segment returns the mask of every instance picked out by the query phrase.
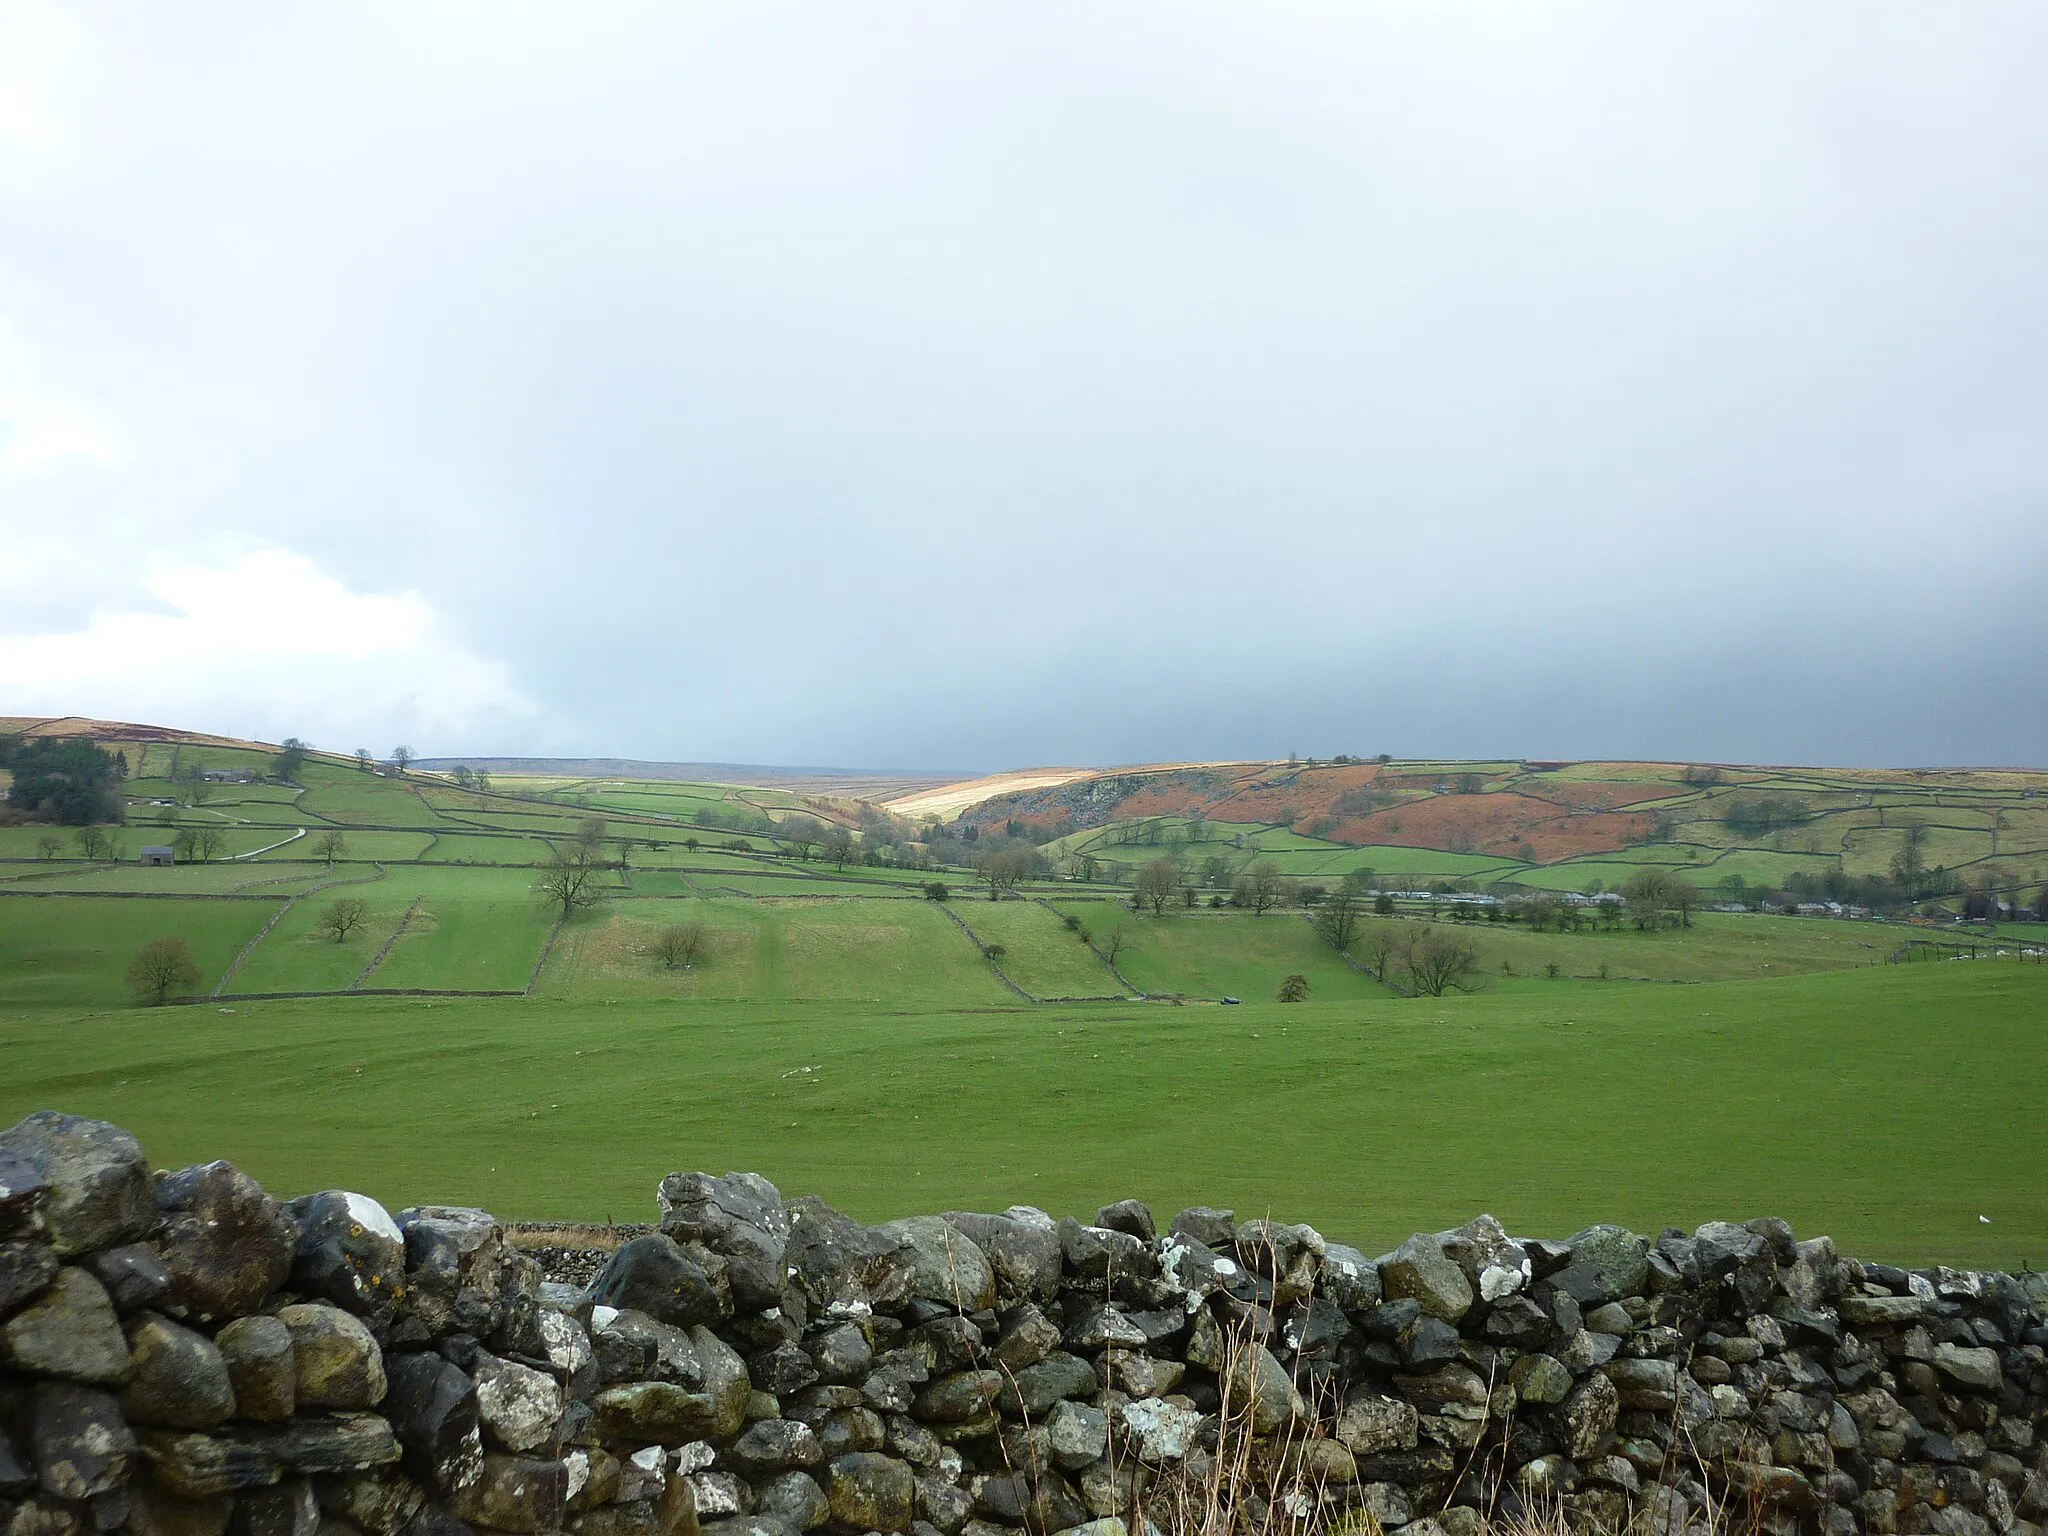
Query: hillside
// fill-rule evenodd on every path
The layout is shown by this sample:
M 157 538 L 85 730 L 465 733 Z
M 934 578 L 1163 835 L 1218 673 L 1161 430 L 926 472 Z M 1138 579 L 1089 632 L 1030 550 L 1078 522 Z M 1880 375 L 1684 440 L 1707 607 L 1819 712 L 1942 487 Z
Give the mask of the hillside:
M 1336 876 L 1360 868 L 1422 880 L 1588 891 L 1614 887 L 1644 865 L 1668 866 L 1706 889 L 1733 878 L 1749 886 L 1779 887 L 1794 877 L 1864 879 L 1886 876 L 1908 848 L 1938 886 L 2020 893 L 2048 878 L 2048 773 L 2007 769 L 1848 769 L 1629 762 L 1338 761 L 1123 768 L 992 796 L 960 813 L 979 833 L 1021 832 L 1060 858 L 1128 866 L 1165 849 L 1193 859 L 1270 857 L 1296 876 Z

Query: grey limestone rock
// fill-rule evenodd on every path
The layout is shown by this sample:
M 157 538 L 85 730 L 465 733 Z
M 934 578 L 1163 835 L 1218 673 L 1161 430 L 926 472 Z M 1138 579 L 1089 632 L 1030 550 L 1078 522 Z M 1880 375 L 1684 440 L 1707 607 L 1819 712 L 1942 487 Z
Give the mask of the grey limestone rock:
M 47 1289 L 0 1324 L 0 1362 L 30 1374 L 98 1384 L 122 1383 L 130 1372 L 130 1352 L 111 1302 L 99 1281 L 81 1267 L 65 1266 Z
M 912 1272 L 911 1294 L 969 1313 L 993 1306 L 998 1298 L 994 1269 L 980 1248 L 958 1228 L 939 1217 L 915 1217 L 886 1224 L 874 1230 L 901 1242 L 909 1252 Z
M 281 1308 L 276 1315 L 290 1332 L 295 1360 L 295 1398 L 300 1408 L 367 1409 L 382 1401 L 387 1385 L 381 1352 L 374 1337 L 359 1319 L 338 1307 L 323 1303 L 297 1303 Z
M 124 1483 L 138 1446 L 114 1396 L 102 1389 L 69 1382 L 44 1381 L 34 1388 L 32 1449 L 41 1487 L 54 1497 L 75 1502 L 116 1490 Z
M 160 1175 L 153 1194 L 162 1223 L 155 1245 L 170 1282 L 168 1305 L 179 1316 L 205 1323 L 246 1315 L 286 1281 L 299 1241 L 299 1227 L 283 1206 L 266 1194 L 255 1180 L 224 1160 Z
M 755 1489 L 755 1510 L 757 1515 L 778 1519 L 794 1531 L 810 1531 L 826 1523 L 830 1518 L 830 1506 L 820 1485 L 807 1471 L 788 1470 L 767 1478 Z
M 479 1426 L 488 1444 L 515 1453 L 529 1453 L 549 1442 L 564 1408 L 560 1386 L 551 1375 L 525 1365 L 482 1353 L 468 1371 L 474 1383 Z
M 221 1329 L 214 1341 L 227 1367 L 238 1416 L 246 1419 L 273 1422 L 290 1418 L 295 1410 L 297 1375 L 291 1331 L 278 1317 L 261 1314 L 237 1319 Z
M 1570 1241 L 1571 1255 L 1568 1263 L 1549 1279 L 1556 1289 L 1572 1297 L 1583 1309 L 1642 1292 L 1648 1269 L 1646 1240 L 1616 1225 L 1599 1225 L 1575 1234 Z
M 0 1153 L 11 1154 L 39 1180 L 44 1237 L 60 1256 L 67 1258 L 147 1237 L 157 1216 L 149 1167 L 137 1140 L 109 1123 L 48 1111 L 38 1111 L 0 1134 Z M 23 1179 L 19 1173 L 10 1176 L 10 1188 Z
M 1471 1310 L 1475 1299 L 1473 1287 L 1461 1266 L 1447 1255 L 1440 1240 L 1433 1235 L 1417 1234 L 1377 1262 L 1385 1294 L 1389 1300 L 1413 1299 L 1425 1313 L 1455 1325 Z
M 730 1309 L 721 1307 L 718 1291 L 702 1267 L 664 1232 L 637 1236 L 619 1247 L 587 1287 L 587 1297 L 592 1303 L 623 1311 L 638 1311 L 660 1323 L 683 1328 L 719 1321 Z
M 877 1453 L 852 1453 L 832 1459 L 825 1467 L 823 1485 L 833 1522 L 861 1531 L 896 1532 L 907 1530 L 914 1516 L 915 1480 L 909 1464 Z
M 136 1423 L 192 1430 L 210 1429 L 234 1415 L 235 1401 L 228 1365 L 213 1340 L 160 1316 L 145 1315 L 130 1332 L 133 1373 L 121 1396 L 122 1410 Z

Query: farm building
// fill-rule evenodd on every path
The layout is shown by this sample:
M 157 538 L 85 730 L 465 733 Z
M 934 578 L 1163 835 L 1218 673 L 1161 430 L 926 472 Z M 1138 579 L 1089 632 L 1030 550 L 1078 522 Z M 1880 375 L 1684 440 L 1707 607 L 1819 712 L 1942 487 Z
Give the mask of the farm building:
M 169 866 L 175 862 L 175 850 L 169 845 L 147 845 L 140 850 L 139 862 L 144 866 Z

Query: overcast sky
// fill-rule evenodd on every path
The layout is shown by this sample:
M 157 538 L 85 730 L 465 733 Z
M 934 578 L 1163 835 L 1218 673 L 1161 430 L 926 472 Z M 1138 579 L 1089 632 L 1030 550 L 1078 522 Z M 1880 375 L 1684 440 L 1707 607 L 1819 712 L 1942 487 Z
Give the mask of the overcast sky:
M 338 747 L 939 768 L 1350 752 L 1884 763 L 2048 763 L 2048 6 L 2018 3 L 1386 4 L 816 4 L 0 4 L 0 713 L 88 713 Z

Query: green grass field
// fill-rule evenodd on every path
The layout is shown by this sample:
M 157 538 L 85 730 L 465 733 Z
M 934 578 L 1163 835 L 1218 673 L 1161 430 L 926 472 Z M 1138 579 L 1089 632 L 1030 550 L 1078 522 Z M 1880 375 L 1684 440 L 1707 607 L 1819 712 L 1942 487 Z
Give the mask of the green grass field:
M 1065 928 L 1058 913 L 1032 901 L 963 901 L 954 902 L 953 909 L 984 945 L 1000 945 L 1005 952 L 996 962 L 1013 981 L 1038 999 L 1125 997 L 1127 992 L 1077 932 Z
M 790 1192 L 816 1192 L 864 1218 L 1029 1201 L 1063 1214 L 1136 1193 L 1166 1212 L 1196 1200 L 1303 1220 L 1372 1251 L 1489 1209 L 1517 1232 L 1564 1233 L 1597 1218 L 1643 1227 L 1772 1213 L 1868 1257 L 2007 1265 L 2048 1260 L 2048 1193 L 2036 1173 L 2048 1149 L 2040 1034 L 2048 1009 L 2048 969 L 1954 964 L 1661 989 L 1566 983 L 1545 994 L 1219 1007 L 816 1008 L 764 1003 L 340 1000 L 86 1014 L 40 1008 L 0 1015 L 0 1122 L 47 1104 L 107 1117 L 136 1130 L 159 1165 L 226 1155 L 284 1193 L 348 1184 L 396 1206 L 428 1199 L 482 1202 L 505 1216 L 650 1218 L 654 1183 L 671 1168 L 758 1168 Z
M 9 896 L 0 907 L 0 975 L 6 1003 L 61 1009 L 119 1006 L 128 1002 L 122 975 L 133 954 L 145 943 L 171 935 L 185 940 L 203 977 L 203 988 L 211 988 L 234 957 L 282 905 L 282 899 L 160 901 L 67 895 L 46 897 Z
M 1311 998 L 1378 998 L 1387 995 L 1384 986 L 1347 966 L 1298 913 L 1275 910 L 1261 916 L 1230 912 L 1182 912 L 1169 909 L 1165 915 L 1138 917 L 1106 901 L 1059 901 L 1060 910 L 1078 917 L 1100 946 L 1120 926 L 1128 946 L 1117 958 L 1117 967 L 1145 992 L 1208 999 L 1235 996 L 1247 1001 L 1272 999 L 1288 975 L 1300 973 L 1310 982 Z
M 654 998 L 777 1001 L 864 1001 L 914 1007 L 1015 1004 L 1016 996 L 1001 986 L 970 939 L 929 903 L 905 901 L 818 901 L 769 904 L 741 899 L 628 900 L 566 926 L 540 984 L 542 996 L 580 1000 Z M 661 927 L 702 919 L 710 931 L 709 954 L 690 971 L 666 971 L 651 956 L 651 945 Z

